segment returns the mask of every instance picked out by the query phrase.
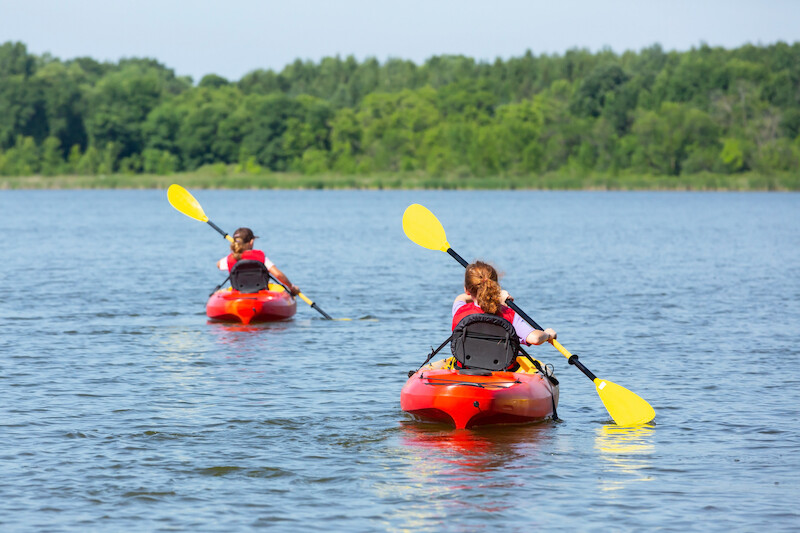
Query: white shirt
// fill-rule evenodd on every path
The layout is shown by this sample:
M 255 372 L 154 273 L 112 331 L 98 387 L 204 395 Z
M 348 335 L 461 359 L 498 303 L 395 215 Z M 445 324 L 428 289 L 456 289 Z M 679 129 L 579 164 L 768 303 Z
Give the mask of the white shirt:
M 227 272 L 228 270 L 228 265 L 227 261 L 228 255 L 218 261 L 217 265 L 219 270 Z M 274 266 L 274 264 L 269 258 L 265 256 L 264 264 L 268 270 Z

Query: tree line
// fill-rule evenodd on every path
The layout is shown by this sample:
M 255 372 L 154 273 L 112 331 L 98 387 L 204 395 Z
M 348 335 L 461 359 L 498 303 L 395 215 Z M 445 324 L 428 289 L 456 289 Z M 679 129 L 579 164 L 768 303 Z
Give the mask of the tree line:
M 486 63 L 462 56 L 435 56 L 420 65 L 401 59 L 386 60 L 327 57 L 317 63 L 297 60 L 280 71 L 254 70 L 235 82 L 211 73 L 196 83 L 155 60 L 138 58 L 103 63 L 87 57 L 63 60 L 47 55 L 31 55 L 22 42 L 0 44 L 0 176 L 133 173 L 162 174 L 195 170 L 207 165 L 231 165 L 241 173 L 366 174 L 381 172 L 418 171 L 432 175 L 495 176 L 567 172 L 632 173 L 672 176 L 698 173 L 781 172 L 796 170 L 800 161 L 800 44 L 746 45 L 732 50 L 704 45 L 682 52 L 664 50 L 659 46 L 621 53 L 575 49 L 559 54 L 525 55 Z

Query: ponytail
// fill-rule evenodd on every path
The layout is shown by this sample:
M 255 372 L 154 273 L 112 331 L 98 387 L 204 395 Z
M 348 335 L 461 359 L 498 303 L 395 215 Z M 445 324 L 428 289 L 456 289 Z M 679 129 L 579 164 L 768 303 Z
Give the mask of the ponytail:
M 499 284 L 497 271 L 490 264 L 480 261 L 476 261 L 468 266 L 465 273 L 465 287 L 468 293 L 474 297 L 478 306 L 485 312 L 491 314 L 497 314 L 500 310 L 501 303 L 500 298 L 501 289 Z
M 233 235 L 233 240 L 230 245 L 231 250 L 235 261 L 239 261 L 241 259 L 243 252 L 249 249 L 245 246 L 254 239 L 256 238 L 253 233 L 249 228 L 242 227 L 236 230 Z
M 479 307 L 489 314 L 497 314 L 500 309 L 500 287 L 498 283 L 490 279 L 485 279 L 479 286 L 477 292 L 476 299 Z
M 240 261 L 242 254 L 245 250 L 245 243 L 239 238 L 238 238 L 231 242 L 230 246 L 233 256 L 236 261 Z

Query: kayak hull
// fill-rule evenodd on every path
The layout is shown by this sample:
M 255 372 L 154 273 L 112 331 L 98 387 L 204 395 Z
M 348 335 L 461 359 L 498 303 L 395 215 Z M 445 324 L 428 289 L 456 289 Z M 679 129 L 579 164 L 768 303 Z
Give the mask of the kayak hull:
M 433 369 L 423 368 L 411 376 L 401 390 L 401 409 L 418 419 L 452 424 L 458 429 L 497 424 L 518 424 L 539 421 L 553 418 L 558 402 L 558 385 L 554 385 L 540 373 L 510 372 L 484 372 L 479 375 L 456 369 Z
M 207 316 L 212 320 L 216 321 L 240 323 L 246 325 L 253 323 L 258 323 L 280 321 L 290 319 L 296 312 L 296 300 L 280 286 L 270 285 L 268 290 L 263 290 L 257 293 L 243 293 L 233 290 L 220 290 L 211 295 L 206 306 Z

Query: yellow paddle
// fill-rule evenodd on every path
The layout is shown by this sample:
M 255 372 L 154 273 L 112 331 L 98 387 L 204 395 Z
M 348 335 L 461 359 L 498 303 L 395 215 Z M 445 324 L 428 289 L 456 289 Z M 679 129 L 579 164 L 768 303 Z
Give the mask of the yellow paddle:
M 181 186 L 173 183 L 168 189 L 167 193 L 169 203 L 178 211 L 191 218 L 207 223 L 229 241 L 233 243 L 233 238 L 220 228 L 208 219 L 199 203 L 186 189 Z M 306 303 L 329 320 L 333 318 L 325 312 L 315 303 L 308 298 L 302 293 L 296 294 Z M 289 293 L 290 289 L 277 280 Z
M 648 423 L 654 419 L 655 411 L 644 399 L 624 387 L 597 377 L 578 360 L 578 356 L 571 354 L 556 339 L 550 343 L 568 359 L 569 363 L 576 366 L 595 384 L 597 393 L 614 421 L 618 426 L 633 426 Z M 419 204 L 411 204 L 404 213 L 402 222 L 405 234 L 413 242 L 428 249 L 446 252 L 466 268 L 469 264 L 449 246 L 443 226 L 431 211 Z M 544 330 L 513 302 L 507 300 L 506 304 L 537 330 Z

